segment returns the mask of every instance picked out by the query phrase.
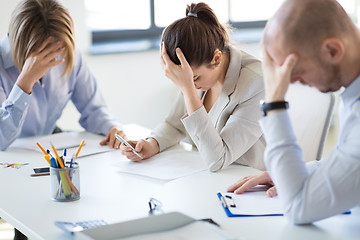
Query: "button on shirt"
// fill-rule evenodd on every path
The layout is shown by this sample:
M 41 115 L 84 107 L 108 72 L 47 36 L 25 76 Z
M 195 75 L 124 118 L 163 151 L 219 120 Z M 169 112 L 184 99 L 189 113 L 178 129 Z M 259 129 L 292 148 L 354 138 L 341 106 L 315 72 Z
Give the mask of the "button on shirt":
M 327 158 L 319 161 L 314 161 L 306 163 L 303 160 L 302 152 L 296 142 L 296 140 L 287 111 L 282 111 L 270 114 L 262 119 L 260 121 L 267 143 L 264 160 L 268 171 L 276 187 L 280 198 L 283 203 L 285 214 L 293 223 L 310 223 L 314 221 L 326 218 L 346 211 L 360 203 L 360 99 L 360 75 L 341 95 L 342 100 L 339 111 L 340 121 L 340 135 L 336 146 Z
M 87 67 L 80 53 L 77 52 L 74 61 L 74 65 L 70 77 L 62 76 L 64 64 L 52 68 L 45 74 L 41 81 L 36 82 L 30 95 L 26 93 L 15 83 L 19 75 L 19 71 L 15 66 L 11 57 L 9 41 L 7 36 L 0 41 L 0 101 L 1 105 L 0 110 L 0 149 L 5 150 L 16 138 L 50 134 L 54 129 L 57 121 L 60 117 L 67 103 L 71 100 L 79 111 L 81 115 L 79 122 L 82 127 L 91 132 L 99 134 L 106 134 L 109 130 L 111 126 L 119 126 L 120 124 L 105 104 L 103 97 L 98 88 L 96 80 Z

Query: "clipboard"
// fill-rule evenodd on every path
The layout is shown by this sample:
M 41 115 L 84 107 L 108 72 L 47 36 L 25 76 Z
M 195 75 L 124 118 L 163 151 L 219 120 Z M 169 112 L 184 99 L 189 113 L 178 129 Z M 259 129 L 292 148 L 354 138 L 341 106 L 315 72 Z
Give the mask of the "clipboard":
M 231 208 L 236 208 L 236 205 L 232 205 L 227 203 L 224 196 L 219 192 L 217 195 L 220 201 L 223 208 L 224 208 L 225 212 L 226 213 L 228 217 L 256 217 L 273 216 L 283 216 L 283 213 L 274 213 L 268 214 L 270 213 L 262 214 L 235 214 L 230 211 Z
M 229 204 L 227 200 L 226 201 L 227 194 L 224 196 L 219 192 L 217 195 L 221 203 L 221 204 L 225 211 L 228 217 L 255 217 L 274 216 L 283 216 L 283 213 L 279 213 L 279 211 L 278 209 L 276 213 L 274 212 L 275 213 L 258 214 L 260 213 L 254 214 L 235 214 L 230 211 L 230 209 L 235 208 L 236 208 L 236 205 Z M 341 213 L 346 215 L 348 214 L 351 214 L 351 210 L 348 210 L 348 211 Z M 272 207 L 271 202 L 270 204 L 266 204 L 270 207 Z M 264 203 L 270 201 L 265 200 L 264 199 Z M 235 195 L 236 194 L 230 193 L 229 194 Z M 237 195 L 240 196 L 242 195 Z M 269 200 L 271 199 L 270 197 Z

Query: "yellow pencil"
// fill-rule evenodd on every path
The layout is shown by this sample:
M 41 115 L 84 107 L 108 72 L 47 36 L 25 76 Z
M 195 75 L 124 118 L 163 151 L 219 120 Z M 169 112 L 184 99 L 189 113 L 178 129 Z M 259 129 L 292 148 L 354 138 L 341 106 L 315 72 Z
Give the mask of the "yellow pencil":
M 84 140 L 82 140 L 82 141 L 77 152 L 75 156 L 75 160 L 77 158 L 80 151 L 84 144 Z
M 65 168 L 65 167 L 62 162 L 53 144 L 51 144 L 53 150 L 56 156 L 58 162 L 61 168 Z
M 40 148 L 45 155 L 49 155 L 48 154 L 44 149 L 38 141 L 37 143 L 38 147 Z

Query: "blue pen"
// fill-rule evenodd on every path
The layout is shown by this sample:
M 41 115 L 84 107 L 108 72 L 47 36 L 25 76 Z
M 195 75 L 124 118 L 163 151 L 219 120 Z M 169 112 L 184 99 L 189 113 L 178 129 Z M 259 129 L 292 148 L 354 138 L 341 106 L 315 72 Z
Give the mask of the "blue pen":
M 65 147 L 64 149 L 62 159 L 64 163 L 64 167 L 66 163 L 66 154 L 67 152 Z
M 71 159 L 70 164 L 70 168 L 72 168 L 73 163 L 75 155 L 74 153 L 73 156 Z
M 53 157 L 53 156 L 50 151 L 51 150 L 46 149 L 48 150 L 46 150 L 48 154 L 52 157 Z
M 51 166 L 54 168 L 57 168 L 57 164 L 55 158 L 53 157 L 51 157 L 50 162 L 51 162 Z

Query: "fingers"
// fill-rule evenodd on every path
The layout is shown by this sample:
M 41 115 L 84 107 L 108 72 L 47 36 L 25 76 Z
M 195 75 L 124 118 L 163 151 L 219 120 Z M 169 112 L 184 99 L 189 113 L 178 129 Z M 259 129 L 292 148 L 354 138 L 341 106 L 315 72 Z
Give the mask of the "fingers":
M 119 149 L 121 144 L 121 143 L 115 136 L 116 133 L 125 139 L 126 139 L 126 135 L 125 134 L 122 130 L 117 130 L 119 129 L 115 127 L 111 127 L 109 131 L 100 143 L 100 145 L 104 145 L 109 144 L 109 147 L 116 149 Z
M 177 56 L 179 59 L 182 67 L 188 66 L 189 65 L 183 53 L 180 48 L 176 48 L 176 52 Z
M 296 64 L 298 59 L 296 55 L 294 54 L 289 54 L 286 58 L 282 66 L 284 69 L 286 75 L 290 75 L 290 74 L 292 70 Z
M 51 36 L 45 41 L 44 42 L 37 50 L 33 51 L 38 54 L 42 52 L 46 49 L 48 45 L 52 43 L 54 41 L 54 37 Z
M 144 139 L 140 139 L 142 140 L 139 140 L 135 146 L 135 151 L 140 152 L 142 152 L 140 151 L 144 148 L 142 147 L 147 143 Z
M 58 40 L 53 40 L 47 44 L 42 50 L 37 52 L 38 55 L 42 58 L 47 59 L 49 58 L 49 54 L 51 54 L 57 51 L 62 48 L 63 48 L 63 42 Z M 52 58 L 54 58 L 53 56 Z
M 55 50 L 51 52 L 43 58 L 47 61 L 54 62 L 55 62 L 60 60 L 64 58 L 62 57 L 57 60 L 56 61 L 56 57 L 60 55 L 64 50 L 65 48 L 61 46 L 62 47 L 58 48 Z
M 162 67 L 172 67 L 170 66 L 175 65 L 171 60 L 168 54 L 167 53 L 166 47 L 164 43 L 163 42 L 162 50 L 162 54 L 161 54 L 163 62 L 164 62 L 164 66 Z
M 141 161 L 142 159 L 134 153 L 132 148 L 124 145 L 125 144 L 121 144 L 120 146 L 121 154 L 125 156 L 132 161 Z M 141 140 L 139 141 L 128 141 L 130 145 L 132 145 L 136 150 L 140 154 L 141 151 L 143 146 L 143 143 L 141 143 L 145 140 Z
M 240 194 L 253 187 L 261 184 L 272 185 L 273 185 L 272 181 L 267 171 L 265 171 L 253 176 L 248 176 L 244 178 L 241 179 L 234 184 L 229 187 L 227 191 L 232 192 L 234 192 L 236 194 Z M 271 194 L 272 194 L 274 190 L 270 190 Z
M 275 186 L 274 186 L 270 188 L 269 188 L 266 193 L 268 193 L 266 194 L 270 197 L 275 197 L 277 195 L 277 191 Z
M 248 176 L 239 180 L 229 187 L 228 187 L 227 191 L 229 192 L 233 192 L 244 184 L 250 177 Z
M 98 144 L 102 145 L 102 146 L 107 144 L 108 142 L 108 140 L 110 132 L 103 138 L 103 140 Z
M 236 194 L 240 194 L 253 187 L 259 185 L 259 182 L 257 178 L 256 177 L 252 177 L 250 178 L 246 181 L 238 188 L 233 192 Z
M 262 52 L 263 58 L 262 65 L 268 67 L 268 66 L 272 66 L 273 64 L 273 60 L 266 49 L 264 48 L 266 47 L 262 47 Z
M 166 64 L 163 57 L 163 51 L 164 45 L 163 47 L 164 43 L 162 41 L 161 46 L 160 52 L 161 64 L 162 68 L 165 69 L 163 68 L 167 65 Z

